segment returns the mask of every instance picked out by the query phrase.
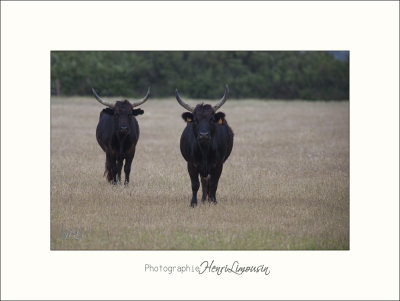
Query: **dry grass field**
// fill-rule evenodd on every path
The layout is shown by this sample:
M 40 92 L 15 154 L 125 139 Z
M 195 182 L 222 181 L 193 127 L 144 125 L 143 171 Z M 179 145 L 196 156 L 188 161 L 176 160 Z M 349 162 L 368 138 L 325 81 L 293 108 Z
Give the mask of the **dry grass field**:
M 200 204 L 195 208 L 190 208 L 191 186 L 185 162 L 180 153 L 179 140 L 185 124 L 180 115 L 185 111 L 174 99 L 151 99 L 140 107 L 146 112 L 138 117 L 141 133 L 132 167 L 131 182 L 128 187 L 109 185 L 103 176 L 105 157 L 95 138 L 95 131 L 102 106 L 92 97 L 51 97 L 51 249 L 94 249 L 169 250 L 173 249 L 292 250 L 322 249 L 327 250 L 349 249 L 349 102 L 328 102 L 228 100 L 222 108 L 235 134 L 232 154 L 224 166 L 217 193 L 218 205 Z M 197 102 L 188 100 L 191 105 Z

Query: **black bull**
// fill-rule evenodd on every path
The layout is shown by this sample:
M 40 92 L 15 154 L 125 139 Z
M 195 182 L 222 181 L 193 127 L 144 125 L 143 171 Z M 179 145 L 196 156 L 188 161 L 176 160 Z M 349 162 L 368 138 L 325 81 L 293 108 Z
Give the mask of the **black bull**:
M 106 154 L 105 173 L 109 182 L 115 184 L 121 180 L 121 173 L 124 159 L 125 161 L 124 169 L 125 175 L 125 184 L 128 184 L 132 161 L 135 154 L 136 145 L 138 141 L 140 132 L 138 123 L 135 117 L 144 113 L 142 109 L 133 109 L 143 103 L 149 98 L 150 92 L 150 88 L 144 98 L 138 101 L 132 103 L 126 100 L 113 102 L 108 102 L 100 98 L 94 89 L 92 89 L 94 95 L 99 102 L 108 107 L 101 112 L 96 130 L 96 137 L 99 144 Z
M 188 123 L 181 136 L 180 147 L 182 155 L 187 162 L 187 167 L 191 181 L 192 187 L 192 192 L 191 207 L 197 206 L 197 193 L 200 185 L 199 178 L 200 174 L 202 187 L 202 201 L 204 202 L 208 196 L 208 201 L 216 204 L 216 193 L 220 176 L 223 168 L 223 164 L 227 159 L 232 151 L 234 135 L 225 118 L 225 114 L 221 112 L 216 112 L 223 104 L 226 100 L 228 92 L 228 87 L 226 84 L 225 93 L 221 100 L 213 107 L 207 104 L 199 104 L 194 108 L 190 106 L 181 99 L 176 89 L 176 97 L 178 101 L 183 107 L 189 111 L 182 114 L 182 118 Z

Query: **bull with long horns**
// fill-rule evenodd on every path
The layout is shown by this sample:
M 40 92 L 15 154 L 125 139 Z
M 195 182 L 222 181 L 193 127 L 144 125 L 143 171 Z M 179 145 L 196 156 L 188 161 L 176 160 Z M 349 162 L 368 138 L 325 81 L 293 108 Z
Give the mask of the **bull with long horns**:
M 182 117 L 187 124 L 181 136 L 180 145 L 181 154 L 187 162 L 187 167 L 192 186 L 192 198 L 190 204 L 193 207 L 197 205 L 197 193 L 200 185 L 199 180 L 200 175 L 202 187 L 202 202 L 208 201 L 212 203 L 216 203 L 216 193 L 218 184 L 222 171 L 224 162 L 226 161 L 232 151 L 234 134 L 227 122 L 224 112 L 216 112 L 225 102 L 228 96 L 229 90 L 228 85 L 226 85 L 224 94 L 217 104 L 213 106 L 203 103 L 192 107 L 181 99 L 177 89 L 176 90 L 176 98 L 179 104 L 189 112 L 182 113 Z
M 106 154 L 105 173 L 109 182 L 115 184 L 121 181 L 121 172 L 124 159 L 125 161 L 124 169 L 125 175 L 125 185 L 129 183 L 129 177 L 131 169 L 131 165 L 135 154 L 136 145 L 138 141 L 140 132 L 138 123 L 135 117 L 144 113 L 140 108 L 134 109 L 136 107 L 146 102 L 150 95 L 150 87 L 146 95 L 143 99 L 133 102 L 126 100 L 111 102 L 105 100 L 100 97 L 92 87 L 92 91 L 95 97 L 99 102 L 107 107 L 100 114 L 99 121 L 96 130 L 96 136 L 98 143 Z

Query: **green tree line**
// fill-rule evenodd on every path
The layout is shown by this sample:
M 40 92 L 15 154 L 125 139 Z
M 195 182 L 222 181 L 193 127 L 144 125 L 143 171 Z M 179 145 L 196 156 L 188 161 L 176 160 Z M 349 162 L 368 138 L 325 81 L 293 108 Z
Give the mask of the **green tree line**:
M 150 85 L 153 97 L 169 97 L 174 96 L 175 87 L 179 89 L 181 95 L 192 98 L 207 99 L 219 98 L 223 94 L 225 82 L 230 86 L 230 97 L 237 98 L 332 100 L 349 100 L 349 59 L 338 60 L 330 52 L 324 51 L 51 51 L 51 94 L 68 95 L 91 95 L 92 86 L 103 96 L 142 97 Z

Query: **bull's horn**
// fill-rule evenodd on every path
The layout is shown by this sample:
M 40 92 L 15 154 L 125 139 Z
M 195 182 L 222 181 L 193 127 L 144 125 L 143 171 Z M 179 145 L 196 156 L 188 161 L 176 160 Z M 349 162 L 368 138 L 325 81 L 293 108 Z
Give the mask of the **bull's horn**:
M 145 102 L 146 102 L 150 95 L 150 87 L 149 87 L 147 92 L 145 96 L 145 97 L 140 100 L 134 102 L 130 102 L 132 106 L 132 107 L 136 107 L 144 103 Z
M 115 104 L 116 103 L 109 102 L 102 99 L 96 92 L 94 88 L 92 88 L 92 91 L 96 99 L 102 104 L 111 108 L 114 108 Z
M 223 96 L 219 101 L 213 108 L 214 108 L 214 111 L 217 111 L 225 102 L 229 93 L 229 88 L 227 83 L 225 86 L 225 91 Z
M 183 107 L 190 112 L 192 112 L 193 114 L 194 108 L 186 103 L 181 99 L 177 88 L 176 91 L 176 98 L 179 104 Z

